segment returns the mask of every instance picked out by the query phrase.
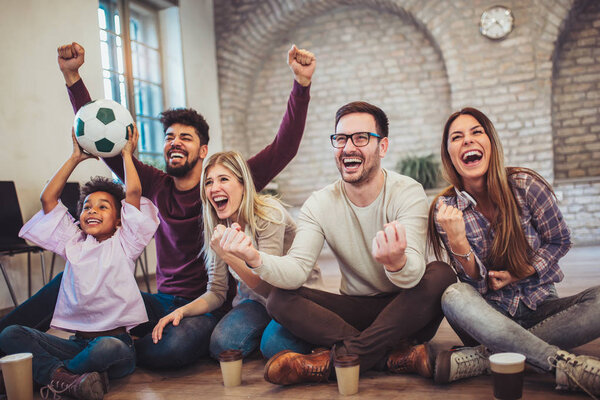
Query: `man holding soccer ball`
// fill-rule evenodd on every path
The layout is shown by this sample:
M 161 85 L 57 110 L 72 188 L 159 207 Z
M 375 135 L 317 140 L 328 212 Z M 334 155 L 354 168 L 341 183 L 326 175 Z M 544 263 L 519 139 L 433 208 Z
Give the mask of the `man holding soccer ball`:
M 133 159 L 142 184 L 143 196 L 148 198 L 158 207 L 161 223 L 155 236 L 157 255 L 157 294 L 142 293 L 150 321 L 131 332 L 141 338 L 135 343 L 139 364 L 151 368 L 174 368 L 187 365 L 208 354 L 209 336 L 224 310 L 182 320 L 177 326 L 170 325 L 163 334 L 163 339 L 157 344 L 152 343 L 151 330 L 157 321 L 172 310 L 193 300 L 207 290 L 207 276 L 203 257 L 200 253 L 203 244 L 202 225 L 202 211 L 199 186 L 203 161 L 208 151 L 208 125 L 202 116 L 192 109 L 171 109 L 160 114 L 165 132 L 163 151 L 167 168 L 167 173 Z M 248 161 L 258 191 L 265 187 L 295 156 L 303 134 L 310 95 L 310 83 L 317 62 L 313 54 L 292 46 L 288 53 L 288 64 L 294 75 L 294 82 L 285 114 L 275 140 Z M 35 295 L 0 321 L 0 331 L 11 324 L 20 324 L 46 331 L 52 314 L 62 275 L 59 275 Z M 84 48 L 76 43 L 58 47 L 58 64 L 64 76 L 71 102 L 75 111 L 91 100 L 90 96 L 79 74 L 79 69 L 84 62 Z M 124 175 L 121 155 L 103 160 L 122 180 Z M 235 290 L 235 285 L 230 284 L 230 289 Z

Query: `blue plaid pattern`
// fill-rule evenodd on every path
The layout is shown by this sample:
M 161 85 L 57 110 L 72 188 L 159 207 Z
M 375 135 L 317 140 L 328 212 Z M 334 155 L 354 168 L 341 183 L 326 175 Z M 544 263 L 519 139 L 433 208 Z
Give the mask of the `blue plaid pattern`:
M 445 204 L 456 207 L 462 211 L 465 222 L 467 238 L 474 252 L 476 262 L 479 268 L 481 279 L 475 280 L 466 275 L 458 259 L 449 254 L 460 280 L 470 284 L 489 302 L 495 302 L 512 316 L 514 316 L 521 301 L 532 310 L 550 294 L 554 287 L 554 283 L 560 282 L 564 276 L 558 265 L 558 260 L 566 254 L 571 247 L 570 232 L 551 192 L 541 181 L 529 174 L 521 172 L 509 176 L 509 183 L 514 193 L 521 211 L 520 219 L 527 240 L 532 250 L 529 256 L 536 273 L 529 277 L 506 286 L 495 292 L 487 286 L 487 272 L 489 268 L 485 264 L 491 248 L 494 232 L 489 221 L 475 207 L 473 199 L 465 192 L 457 192 L 457 196 L 441 197 Z M 447 235 L 436 221 L 436 227 L 446 248 L 448 248 Z M 489 266 L 493 269 L 506 269 L 499 266 Z

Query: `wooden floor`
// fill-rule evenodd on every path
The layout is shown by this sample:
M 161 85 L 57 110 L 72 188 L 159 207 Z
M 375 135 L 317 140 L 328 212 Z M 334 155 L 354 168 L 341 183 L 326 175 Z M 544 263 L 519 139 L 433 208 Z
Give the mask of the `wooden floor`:
M 110 392 L 104 397 L 108 400 L 153 399 L 168 399 L 172 400 L 204 398 L 215 399 L 321 399 L 344 398 L 338 394 L 336 383 L 299 385 L 291 387 L 281 387 L 270 384 L 263 380 L 263 371 L 266 360 L 255 357 L 244 361 L 242 386 L 234 388 L 223 388 L 218 364 L 211 360 L 203 360 L 191 367 L 177 371 L 157 372 L 138 368 L 134 374 L 121 380 L 111 381 Z M 491 377 L 485 376 L 470 379 L 443 386 L 435 386 L 432 381 L 418 376 L 400 375 L 392 375 L 385 373 L 371 372 L 361 377 L 359 393 L 351 397 L 358 399 L 492 399 Z M 559 294 L 563 296 L 571 295 L 583 289 L 600 283 L 600 270 L 597 266 L 600 258 L 600 247 L 596 248 L 575 248 L 567 255 L 561 265 L 565 273 L 565 282 L 558 286 Z M 540 374 L 528 370 L 525 378 L 524 399 L 585 399 L 586 395 L 579 393 L 561 393 L 554 391 L 553 376 Z M 445 349 L 461 343 L 445 320 L 432 342 L 434 349 Z M 332 257 L 323 257 L 319 262 L 324 272 L 327 284 L 334 287 L 339 278 L 336 277 L 337 267 Z M 596 340 L 575 350 L 576 353 L 593 355 L 600 357 L 600 340 Z

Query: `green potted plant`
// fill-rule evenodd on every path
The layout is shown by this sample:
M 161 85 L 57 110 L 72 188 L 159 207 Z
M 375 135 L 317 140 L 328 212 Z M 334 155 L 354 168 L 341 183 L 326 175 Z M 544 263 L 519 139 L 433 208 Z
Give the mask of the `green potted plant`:
M 407 157 L 399 160 L 396 166 L 396 169 L 399 173 L 410 177 L 421 183 L 424 189 L 430 189 L 438 186 L 440 174 L 439 163 L 435 158 L 433 154 L 422 156 L 417 156 Z

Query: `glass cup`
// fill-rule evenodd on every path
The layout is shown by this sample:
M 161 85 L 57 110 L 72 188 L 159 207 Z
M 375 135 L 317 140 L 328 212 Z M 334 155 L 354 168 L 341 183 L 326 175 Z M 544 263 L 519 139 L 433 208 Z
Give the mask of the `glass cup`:
M 33 400 L 32 353 L 17 353 L 0 358 L 0 363 L 6 389 L 8 400 Z
M 241 385 L 242 362 L 242 358 L 243 358 L 241 350 L 235 350 L 226 350 L 219 354 L 219 358 L 223 379 L 223 383 L 225 387 L 232 387 Z
M 518 353 L 498 353 L 490 356 L 489 358 L 493 381 L 494 393 L 494 398 L 498 400 L 516 400 L 522 398 L 523 380 L 526 357 L 522 354 Z
M 348 354 L 335 357 L 334 362 L 339 393 L 343 395 L 352 395 L 357 393 L 359 384 L 360 361 L 358 356 L 353 354 Z

